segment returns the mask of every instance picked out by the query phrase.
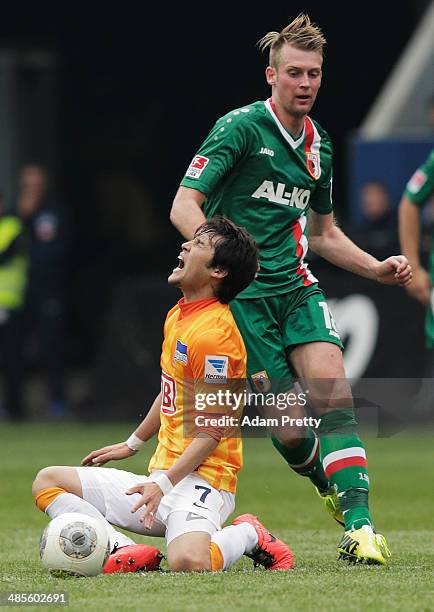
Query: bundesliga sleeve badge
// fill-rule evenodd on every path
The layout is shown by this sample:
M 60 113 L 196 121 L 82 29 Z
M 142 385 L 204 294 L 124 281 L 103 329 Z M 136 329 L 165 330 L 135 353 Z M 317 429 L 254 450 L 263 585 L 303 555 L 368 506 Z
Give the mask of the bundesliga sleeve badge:
M 200 155 L 196 155 L 193 159 L 191 163 L 186 172 L 186 177 L 195 179 L 199 179 L 204 169 L 209 162 L 209 158 Z

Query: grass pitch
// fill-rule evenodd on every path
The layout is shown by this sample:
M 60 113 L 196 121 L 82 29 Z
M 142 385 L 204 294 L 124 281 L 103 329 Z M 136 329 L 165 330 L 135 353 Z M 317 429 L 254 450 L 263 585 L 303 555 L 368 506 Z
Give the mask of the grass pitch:
M 240 476 L 235 515 L 247 512 L 257 514 L 267 527 L 290 544 L 295 553 L 297 566 L 292 572 L 269 572 L 259 569 L 253 570 L 251 561 L 245 557 L 226 573 L 200 575 L 160 573 L 99 576 L 85 579 L 52 577 L 40 565 L 38 551 L 39 536 L 48 519 L 34 507 L 30 489 L 33 477 L 40 468 L 49 465 L 76 465 L 91 449 L 126 439 L 134 426 L 128 424 L 110 425 L 42 424 L 16 426 L 1 424 L 0 565 L 1 591 L 69 591 L 70 610 L 157 610 L 161 612 L 237 610 L 279 611 L 342 610 L 434 610 L 434 551 L 433 532 L 432 437 L 373 439 L 366 438 L 372 484 L 371 506 L 377 529 L 386 535 L 393 554 L 390 565 L 386 567 L 355 567 L 337 561 L 336 548 L 341 531 L 326 514 L 308 482 L 289 471 L 268 440 L 250 439 L 245 442 L 245 467 Z M 117 463 L 117 467 L 143 473 L 155 445 L 153 440 L 136 457 Z M 164 550 L 164 541 L 136 536 L 138 542 L 151 542 Z

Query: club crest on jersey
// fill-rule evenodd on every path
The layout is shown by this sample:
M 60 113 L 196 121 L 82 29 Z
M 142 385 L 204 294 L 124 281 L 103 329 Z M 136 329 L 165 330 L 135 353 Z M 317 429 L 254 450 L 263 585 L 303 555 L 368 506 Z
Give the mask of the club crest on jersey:
M 266 392 L 270 391 L 271 387 L 271 382 L 267 374 L 266 370 L 265 370 L 252 374 L 251 378 L 257 390 L 261 392 Z
M 204 169 L 209 162 L 209 158 L 200 155 L 196 155 L 193 159 L 185 175 L 190 178 L 197 179 L 200 177 Z
M 306 155 L 306 165 L 309 172 L 312 177 L 316 180 L 320 177 L 321 172 L 319 155 L 317 153 L 307 152 Z
M 180 340 L 176 340 L 176 347 L 175 352 L 173 356 L 173 363 L 178 362 L 183 363 L 181 364 L 186 365 L 188 361 L 188 357 L 187 353 L 188 347 L 185 343 L 184 345 Z
M 228 362 L 228 356 L 205 355 L 204 372 L 204 382 L 216 384 L 224 384 L 227 382 Z

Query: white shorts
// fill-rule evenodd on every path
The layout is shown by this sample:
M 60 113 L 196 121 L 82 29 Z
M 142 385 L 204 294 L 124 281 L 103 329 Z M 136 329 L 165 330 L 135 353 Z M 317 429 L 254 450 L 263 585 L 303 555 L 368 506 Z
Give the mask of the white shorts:
M 84 499 L 100 511 L 109 523 L 138 534 L 161 537 L 166 536 L 167 544 L 180 535 L 191 532 L 204 531 L 211 535 L 220 528 L 235 508 L 235 494 L 215 489 L 204 479 L 194 474 L 190 474 L 176 485 L 169 494 L 163 497 L 155 514 L 154 523 L 151 529 L 146 529 L 140 521 L 141 510 L 131 514 L 131 509 L 140 494 L 126 495 L 125 491 L 134 486 L 148 481 L 148 477 L 113 468 L 95 467 L 76 467 L 81 482 Z

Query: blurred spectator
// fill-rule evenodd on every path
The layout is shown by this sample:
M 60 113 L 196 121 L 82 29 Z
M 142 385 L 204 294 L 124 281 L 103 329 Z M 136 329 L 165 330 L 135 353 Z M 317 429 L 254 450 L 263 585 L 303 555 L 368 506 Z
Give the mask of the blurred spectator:
M 24 325 L 26 346 L 29 338 L 38 340 L 38 354 L 47 369 L 49 392 L 48 414 L 52 416 L 60 416 L 64 415 L 66 398 L 65 391 L 65 282 L 66 260 L 69 233 L 66 218 L 66 212 L 59 201 L 53 198 L 50 192 L 47 172 L 41 165 L 31 164 L 23 167 L 20 173 L 15 209 L 27 232 L 29 247 L 29 275 L 25 301 L 25 316 Z
M 107 240 L 116 248 L 121 244 L 124 250 L 135 252 L 144 248 L 152 247 L 160 241 L 160 232 L 150 196 L 145 186 L 131 174 L 118 171 L 114 171 L 109 174 L 101 174 L 97 179 L 96 191 L 98 211 L 98 227 L 103 239 Z
M 3 199 L 0 195 L 0 354 L 4 386 L 4 402 L 2 406 L 2 411 L 13 420 L 20 420 L 24 417 L 23 400 L 23 359 L 21 338 L 24 300 L 27 280 L 27 249 L 23 224 L 17 216 L 6 213 Z
M 363 216 L 362 222 L 355 231 L 351 232 L 351 236 L 359 247 L 367 251 L 379 259 L 384 259 L 394 254 L 398 254 L 399 248 L 397 233 L 397 221 L 396 212 L 393 207 L 389 193 L 385 185 L 379 181 L 372 181 L 367 183 L 362 187 L 361 196 L 361 209 Z
M 429 98 L 427 110 L 427 115 L 428 125 L 431 131 L 434 132 L 434 94 Z

